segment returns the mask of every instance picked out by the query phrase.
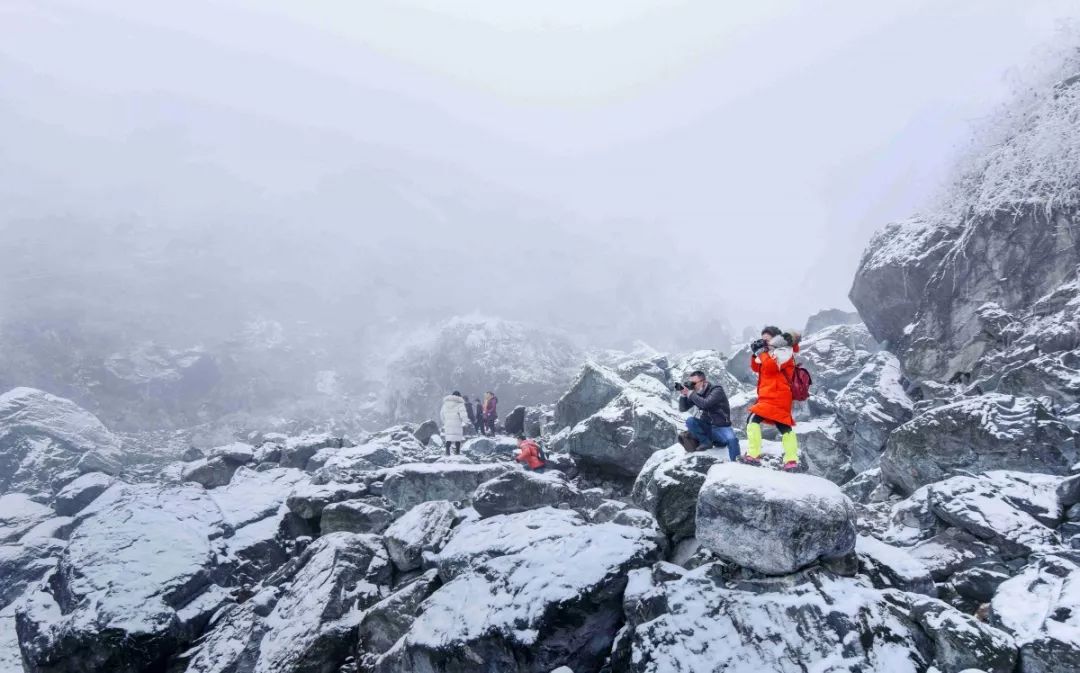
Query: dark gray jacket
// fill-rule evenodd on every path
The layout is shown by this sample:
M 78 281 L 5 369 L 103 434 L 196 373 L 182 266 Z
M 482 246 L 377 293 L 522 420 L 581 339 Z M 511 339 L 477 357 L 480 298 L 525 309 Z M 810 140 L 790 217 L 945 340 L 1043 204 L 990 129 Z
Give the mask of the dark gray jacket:
M 725 392 L 721 386 L 709 383 L 701 395 L 695 392 L 685 397 L 679 395 L 679 409 L 683 412 L 689 411 L 692 405 L 702 409 L 701 420 L 715 426 L 731 426 L 731 418 L 729 402 Z

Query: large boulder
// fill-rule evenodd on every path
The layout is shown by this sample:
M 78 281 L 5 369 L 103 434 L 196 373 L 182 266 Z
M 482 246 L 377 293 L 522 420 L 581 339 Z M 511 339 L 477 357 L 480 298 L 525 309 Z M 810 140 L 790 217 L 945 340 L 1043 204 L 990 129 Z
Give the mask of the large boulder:
M 53 506 L 57 513 L 63 516 L 71 516 L 82 510 L 114 483 L 115 478 L 99 471 L 82 475 L 66 485 L 55 497 Z
M 836 417 L 849 434 L 850 464 L 856 474 L 877 466 L 890 434 L 895 428 L 911 419 L 915 405 L 906 392 L 899 362 L 893 354 L 882 352 L 873 356 L 839 393 L 835 401 Z
M 971 666 L 996 673 L 1011 673 L 1016 651 L 1008 637 L 943 604 L 911 594 L 875 591 L 859 579 L 840 578 L 816 567 L 790 577 L 727 582 L 720 564 L 708 564 L 680 575 L 658 568 L 634 571 L 624 598 L 628 624 L 613 652 L 612 669 L 634 673 L 660 673 L 668 671 L 768 671 L 778 673 L 802 673 L 806 671 L 888 671 L 892 673 L 919 673 L 933 666 L 956 673 Z
M 39 524 L 55 516 L 54 511 L 49 507 L 33 500 L 27 495 L 20 493 L 13 493 L 0 496 L 0 543 L 10 543 L 16 541 L 29 531 Z
M 860 574 L 867 576 L 876 588 L 894 588 L 908 592 L 937 596 L 937 590 L 929 570 L 925 564 L 911 555 L 905 549 L 893 546 L 869 536 L 859 534 L 856 546 L 856 550 L 859 560 Z
M 892 431 L 881 461 L 883 478 L 907 494 L 924 485 L 945 479 L 958 471 L 975 472 L 1001 469 L 1054 474 L 1067 474 L 1071 466 L 1077 462 L 1078 453 L 1074 433 L 1035 399 L 996 394 L 961 399 L 954 403 L 932 409 L 916 417 Z
M 221 512 L 199 486 L 116 485 L 109 489 L 81 514 L 82 520 L 74 530 L 54 572 L 20 606 L 16 614 L 18 635 L 26 665 L 30 673 L 90 672 L 133 673 L 157 666 L 193 636 L 192 625 L 181 618 L 180 610 L 210 585 L 209 572 L 215 562 L 216 548 L 210 537 L 220 535 Z
M 621 598 L 628 571 L 655 562 L 660 551 L 645 530 L 613 523 L 589 524 L 577 513 L 545 508 L 463 524 L 439 557 L 439 573 L 446 583 L 428 598 L 410 629 L 373 667 L 377 673 L 436 671 L 459 673 L 477 670 L 478 664 L 488 669 L 545 673 L 563 664 L 574 670 L 597 670 L 609 653 L 616 628 L 622 619 Z
M 725 460 L 720 450 L 688 453 L 680 446 L 676 446 L 654 453 L 643 468 L 633 486 L 632 495 L 634 503 L 654 516 L 660 528 L 675 543 L 683 539 L 695 536 L 697 498 L 710 467 Z
M 819 331 L 825 328 L 837 325 L 847 325 L 858 324 L 862 322 L 860 315 L 856 312 L 846 311 L 839 309 L 824 309 L 810 316 L 803 330 L 803 337 Z
M 181 473 L 181 481 L 197 483 L 208 489 L 212 489 L 228 484 L 239 465 L 220 456 L 211 458 L 197 460 L 185 465 Z
M 323 510 L 320 520 L 320 531 L 324 534 L 335 532 L 366 533 L 380 534 L 393 522 L 392 514 L 385 509 L 357 500 L 350 500 L 327 505 Z
M 857 375 L 870 359 L 881 348 L 862 323 L 853 325 L 837 325 L 825 328 L 803 339 L 796 359 L 810 371 L 814 382 L 812 390 L 817 394 L 838 392 Z
M 818 560 L 843 557 L 853 551 L 856 542 L 855 513 L 852 503 L 835 484 L 819 477 L 803 474 L 791 474 L 733 463 L 724 463 L 711 468 L 698 496 L 696 534 L 698 540 L 719 557 L 762 573 L 777 575 L 791 573 Z
M 391 648 L 409 629 L 419 613 L 422 605 L 441 584 L 437 570 L 430 569 L 380 602 L 365 610 L 358 626 L 359 648 L 371 666 L 374 659 L 373 655 L 381 655 Z
M 843 484 L 856 477 L 851 462 L 851 437 L 834 415 L 798 423 L 797 427 L 800 455 L 800 460 L 811 474 L 825 478 L 837 484 Z
M 384 471 L 382 496 L 398 508 L 407 510 L 423 502 L 434 500 L 467 501 L 480 484 L 513 469 L 511 465 L 503 463 L 471 464 L 460 463 L 415 463 L 402 465 Z
M 1000 557 L 995 549 L 962 529 L 950 528 L 929 539 L 921 542 L 908 549 L 909 554 L 926 566 L 934 580 L 940 582 L 947 580 L 955 573 L 983 564 L 1000 562 Z
M 0 576 L 3 580 L 0 584 L 0 612 L 9 611 L 9 606 L 21 596 L 31 586 L 35 584 L 56 566 L 57 560 L 65 545 L 63 541 L 49 537 L 41 537 L 26 540 L 18 544 L 0 545 Z
M 50 492 L 53 477 L 62 472 L 75 469 L 83 473 L 93 472 L 118 473 L 121 467 L 121 440 L 103 425 L 99 419 L 73 402 L 32 388 L 19 387 L 0 395 L 0 493 L 11 491 Z
M 367 487 L 362 483 L 339 483 L 313 484 L 306 482 L 300 482 L 293 490 L 286 499 L 286 503 L 289 509 L 298 516 L 304 519 L 318 519 L 327 505 L 359 498 L 367 494 Z
M 569 389 L 555 404 L 553 422 L 555 429 L 571 427 L 596 413 L 619 395 L 626 387 L 626 382 L 614 371 L 593 362 L 587 362 Z
M 991 604 L 990 622 L 1014 636 L 1020 648 L 1020 665 L 1018 669 L 1021 673 L 1055 673 L 1059 671 L 1080 670 L 1080 565 L 1075 557 L 1048 555 L 1038 559 L 1015 577 L 1000 584 Z
M 526 407 L 522 406 L 517 406 L 505 417 L 504 424 L 504 431 L 507 435 L 514 436 L 524 433 L 525 427 Z
M 574 459 L 580 468 L 619 478 L 635 478 L 655 451 L 669 447 L 683 424 L 681 416 L 668 404 L 662 400 L 628 388 L 601 410 L 576 425 L 566 438 L 565 449 Z
M 472 497 L 473 508 L 484 518 L 500 514 L 511 514 L 546 506 L 557 507 L 564 504 L 569 507 L 581 505 L 582 499 L 580 492 L 559 473 L 554 471 L 541 474 L 522 470 L 512 470 L 483 483 L 477 488 Z
M 342 437 L 326 433 L 313 435 L 307 435 L 299 437 L 289 438 L 281 449 L 280 463 L 282 467 L 293 467 L 301 469 L 307 469 L 309 460 L 318 452 L 324 449 L 338 449 L 352 446 L 352 442 Z
M 415 506 L 394 522 L 384 533 L 384 541 L 392 561 L 399 571 L 406 572 L 420 568 L 424 552 L 437 553 L 449 538 L 457 517 L 457 512 L 452 503 L 444 500 L 438 500 L 421 503 Z

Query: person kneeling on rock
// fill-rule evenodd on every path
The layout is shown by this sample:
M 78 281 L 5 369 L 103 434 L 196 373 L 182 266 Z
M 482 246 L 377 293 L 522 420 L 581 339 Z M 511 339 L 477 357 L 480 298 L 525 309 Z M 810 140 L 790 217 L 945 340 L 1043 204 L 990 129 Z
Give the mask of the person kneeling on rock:
M 796 471 L 798 467 L 798 443 L 793 427 L 795 423 L 792 415 L 793 395 L 790 383 L 795 370 L 794 353 L 798 351 L 798 334 L 782 333 L 778 327 L 768 326 L 762 330 L 761 338 L 751 343 L 751 370 L 758 374 L 757 401 L 750 409 L 747 423 L 748 453 L 739 461 L 752 465 L 759 465 L 762 446 L 762 423 L 774 425 L 780 433 L 783 449 L 784 471 Z
M 675 384 L 680 395 L 679 410 L 685 412 L 694 409 L 693 415 L 687 418 L 686 423 L 689 434 L 680 434 L 680 441 L 687 450 L 694 451 L 704 447 L 727 445 L 729 457 L 732 462 L 740 457 L 739 441 L 731 426 L 729 401 L 722 386 L 708 383 L 704 373 L 699 370 L 691 373 L 687 384 Z
M 535 441 L 531 439 L 527 439 L 525 435 L 517 435 L 519 452 L 515 459 L 517 461 L 523 463 L 527 470 L 538 472 L 543 472 L 546 465 L 545 457 L 543 451 Z

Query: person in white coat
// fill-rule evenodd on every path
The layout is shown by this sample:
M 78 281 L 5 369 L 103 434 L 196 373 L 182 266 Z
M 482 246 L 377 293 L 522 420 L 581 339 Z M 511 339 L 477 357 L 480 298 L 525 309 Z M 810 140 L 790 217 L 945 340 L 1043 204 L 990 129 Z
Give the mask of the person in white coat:
M 440 414 L 443 427 L 443 436 L 446 455 L 450 455 L 452 447 L 455 455 L 460 453 L 461 444 L 464 440 L 465 427 L 469 420 L 466 403 L 459 392 L 455 391 L 444 398 Z

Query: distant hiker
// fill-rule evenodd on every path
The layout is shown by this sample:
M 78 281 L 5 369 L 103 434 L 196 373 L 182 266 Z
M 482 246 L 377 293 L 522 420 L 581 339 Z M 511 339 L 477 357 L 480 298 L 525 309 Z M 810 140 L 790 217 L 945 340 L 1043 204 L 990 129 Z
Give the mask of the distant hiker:
M 775 426 L 781 434 L 783 450 L 784 470 L 793 471 L 798 469 L 798 442 L 793 427 L 795 423 L 792 414 L 793 394 L 790 382 L 795 370 L 794 353 L 798 351 L 798 333 L 783 333 L 776 326 L 767 326 L 762 330 L 761 338 L 751 344 L 751 369 L 758 374 L 757 401 L 749 410 L 750 414 L 747 423 L 748 453 L 740 461 L 753 465 L 759 465 L 762 445 L 762 424 L 767 423 Z
M 474 407 L 467 397 L 464 397 L 464 400 L 469 422 L 471 426 L 479 431 L 479 427 L 476 418 L 476 412 Z
M 680 394 L 679 409 L 684 412 L 694 409 L 693 415 L 687 418 L 686 423 L 689 434 L 681 433 L 680 441 L 687 450 L 692 451 L 713 446 L 727 446 L 730 460 L 735 461 L 740 457 L 739 441 L 731 426 L 729 401 L 722 386 L 709 383 L 704 373 L 699 370 L 691 373 L 687 384 L 677 383 L 676 388 Z
M 443 436 L 446 455 L 451 455 L 451 447 L 455 455 L 460 454 L 461 445 L 464 440 L 464 429 L 468 419 L 465 401 L 459 392 L 456 391 L 445 397 L 440 413 L 443 426 Z
M 542 450 L 536 441 L 531 439 L 527 439 L 525 435 L 517 435 L 519 451 L 515 460 L 524 464 L 525 468 L 530 471 L 543 472 L 546 465 L 545 457 Z
M 482 407 L 482 424 L 485 430 L 493 436 L 495 433 L 495 428 L 497 417 L 497 406 L 498 400 L 492 391 L 487 391 L 484 396 L 484 401 Z
M 478 434 L 484 435 L 483 412 L 483 407 L 480 398 L 476 398 L 473 407 L 474 425 Z

